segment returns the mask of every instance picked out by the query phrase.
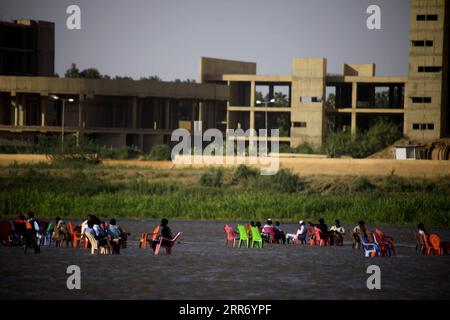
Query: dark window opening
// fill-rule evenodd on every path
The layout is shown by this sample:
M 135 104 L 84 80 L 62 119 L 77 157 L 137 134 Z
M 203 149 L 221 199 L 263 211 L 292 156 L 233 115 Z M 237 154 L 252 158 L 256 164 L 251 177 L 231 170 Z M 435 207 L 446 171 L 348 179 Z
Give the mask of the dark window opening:
M 437 21 L 438 19 L 438 15 L 434 14 L 430 14 L 432 15 L 417 15 L 416 18 L 417 21 Z
M 307 127 L 307 123 L 305 122 L 294 122 L 293 125 L 294 128 L 305 128 Z
M 434 130 L 434 124 L 432 123 L 427 124 L 422 123 L 420 124 L 416 123 L 412 125 L 414 131 L 415 130 Z
M 432 47 L 433 45 L 433 41 L 429 40 L 412 40 L 412 46 L 417 47 L 424 47 L 424 46 L 428 47 Z
M 412 101 L 412 103 L 431 103 L 431 97 L 411 97 Z
M 418 68 L 418 72 L 425 73 L 431 73 L 440 72 L 442 69 L 442 67 L 436 66 L 419 66 Z

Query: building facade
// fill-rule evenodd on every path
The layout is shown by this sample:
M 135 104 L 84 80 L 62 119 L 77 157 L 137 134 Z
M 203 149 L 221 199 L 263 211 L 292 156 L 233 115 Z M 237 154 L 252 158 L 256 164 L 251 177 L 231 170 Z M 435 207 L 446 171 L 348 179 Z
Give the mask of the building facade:
M 134 145 L 147 152 L 156 144 L 169 144 L 172 131 L 178 128 L 193 130 L 195 121 L 202 120 L 204 130 L 209 128 L 228 129 L 280 129 L 279 142 L 293 146 L 306 142 L 320 146 L 330 131 L 347 131 L 353 134 L 369 128 L 381 117 L 398 125 L 408 137 L 419 142 L 426 142 L 450 136 L 450 115 L 448 93 L 448 62 L 449 0 L 411 0 L 409 67 L 409 76 L 376 76 L 375 64 L 344 64 L 340 75 L 327 74 L 327 58 L 294 58 L 290 75 L 258 75 L 256 63 L 202 57 L 199 62 L 199 83 L 179 83 L 142 80 L 71 79 L 54 77 L 54 28 L 52 23 L 39 21 L 19 20 L 14 23 L 0 23 L 0 137 L 35 139 L 38 134 L 60 134 L 64 120 L 64 132 L 87 135 L 102 145 L 118 147 Z M 62 109 L 62 98 L 67 101 Z

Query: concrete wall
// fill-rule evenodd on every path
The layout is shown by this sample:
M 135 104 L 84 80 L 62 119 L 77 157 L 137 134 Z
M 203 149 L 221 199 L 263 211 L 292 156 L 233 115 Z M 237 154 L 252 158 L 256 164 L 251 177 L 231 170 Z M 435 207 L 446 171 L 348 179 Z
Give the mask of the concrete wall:
M 327 62 L 325 58 L 306 59 L 300 58 L 295 58 L 292 63 L 292 84 L 291 119 L 293 126 L 291 129 L 291 145 L 296 146 L 304 141 L 316 145 L 322 145 L 324 133 L 325 128 L 324 124 L 325 120 L 324 115 L 326 80 L 326 66 Z M 295 123 L 301 123 L 306 123 L 306 127 L 295 127 Z M 308 101 L 312 98 L 317 98 L 318 102 Z
M 83 94 L 90 96 L 97 95 L 151 97 L 157 97 L 180 98 L 206 100 L 220 100 L 224 101 L 228 100 L 228 88 L 226 85 L 214 84 L 179 83 L 169 82 L 163 82 L 144 80 L 139 81 L 129 80 L 82 79 L 45 77 L 28 77 L 6 76 L 0 76 L 0 92 L 15 92 L 72 94 L 76 95 Z
M 222 76 L 225 74 L 256 74 L 256 63 L 230 60 L 211 58 L 205 57 L 201 57 L 199 63 L 199 82 L 202 83 L 218 81 L 223 81 Z
M 375 76 L 375 64 L 343 64 L 343 72 L 342 72 L 344 76 Z
M 449 10 L 449 1 L 441 0 L 411 0 L 409 64 L 409 76 L 406 89 L 404 133 L 411 139 L 425 141 L 438 139 L 446 135 L 446 118 L 448 107 L 447 93 L 448 65 L 448 23 L 449 17 L 445 15 Z M 419 72 L 418 67 L 434 66 L 443 67 L 443 71 L 429 73 Z M 438 21 L 417 21 L 417 15 L 429 15 L 438 14 Z M 413 103 L 411 97 L 431 97 L 431 103 Z M 433 46 L 413 46 L 412 41 L 428 41 L 433 41 Z M 434 125 L 434 129 L 424 128 L 423 125 L 430 125 Z M 414 129 L 418 124 L 422 129 Z M 444 29 L 446 34 L 444 38 Z

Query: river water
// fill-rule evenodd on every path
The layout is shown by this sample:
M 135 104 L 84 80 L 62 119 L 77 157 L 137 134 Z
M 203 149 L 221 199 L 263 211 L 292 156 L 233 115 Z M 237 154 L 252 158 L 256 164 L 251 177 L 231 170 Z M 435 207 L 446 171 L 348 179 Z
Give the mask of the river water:
M 450 256 L 419 255 L 415 248 L 413 229 L 383 227 L 385 234 L 395 237 L 397 256 L 365 258 L 362 250 L 352 249 L 350 239 L 346 236 L 343 247 L 316 247 L 293 245 L 268 244 L 263 249 L 231 248 L 225 246 L 224 222 L 208 222 L 174 221 L 169 223 L 173 232 L 183 231 L 181 240 L 173 249 L 173 253 L 170 257 L 162 249 L 159 256 L 154 256 L 151 249 L 142 250 L 138 248 L 140 234 L 145 231 L 152 231 L 157 221 L 119 221 L 131 234 L 127 249 L 123 249 L 120 255 L 91 255 L 89 250 L 80 248 L 52 247 L 42 247 L 40 255 L 35 255 L 31 250 L 25 255 L 21 248 L 0 246 L 0 299 L 450 299 Z M 81 290 L 67 290 L 66 281 L 69 276 L 66 272 L 69 265 L 78 265 L 81 270 Z M 368 265 L 378 265 L 381 269 L 381 290 L 368 290 L 366 283 L 369 276 L 366 272 Z M 433 230 L 441 235 L 442 240 L 450 240 L 450 230 Z M 296 225 L 282 225 L 285 231 L 294 233 Z M 237 223 L 227 222 L 233 226 Z

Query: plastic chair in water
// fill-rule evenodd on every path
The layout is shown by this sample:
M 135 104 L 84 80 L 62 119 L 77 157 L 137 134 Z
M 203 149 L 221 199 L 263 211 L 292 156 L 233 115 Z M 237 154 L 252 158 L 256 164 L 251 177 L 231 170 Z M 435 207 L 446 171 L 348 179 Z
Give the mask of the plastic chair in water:
M 248 249 L 250 240 L 249 239 L 248 234 L 244 226 L 242 225 L 237 225 L 238 233 L 239 231 L 239 236 L 238 247 L 240 248 L 242 244 L 243 240 L 244 241 L 246 242 L 246 246 Z
M 427 238 L 426 234 L 422 234 L 421 238 L 421 242 L 419 248 L 421 253 L 426 254 L 424 255 L 429 255 L 432 249 L 432 248 L 429 243 Z
M 324 235 L 323 234 L 321 230 L 317 227 L 314 227 L 314 231 L 316 239 L 315 238 L 316 244 L 318 244 L 320 246 L 326 246 L 328 242 L 328 237 Z
M 232 247 L 235 248 L 236 242 L 236 234 L 233 228 L 227 225 L 224 225 L 224 230 L 226 233 L 226 241 L 225 246 L 229 245 L 228 244 L 228 242 L 230 242 L 232 243 Z
M 73 226 L 72 222 L 70 221 L 68 221 L 68 223 L 69 231 L 71 235 L 72 247 L 74 248 L 79 246 L 81 240 L 81 236 Z
M 152 233 L 149 233 L 149 232 L 141 234 L 140 242 L 139 244 L 139 248 L 146 249 L 147 243 L 149 240 L 149 236 L 151 236 L 151 240 L 154 241 L 156 240 L 159 233 L 160 226 L 159 225 L 155 227 Z
M 260 232 L 258 227 L 255 226 L 251 226 L 250 229 L 251 235 L 252 233 L 251 247 L 254 248 L 256 243 L 259 248 L 262 248 L 263 246 L 263 240 Z
M 310 238 L 309 242 L 311 246 L 312 246 L 316 245 L 315 234 L 314 229 L 310 227 L 308 227 L 307 232 L 308 230 L 309 240 Z
M 366 237 L 362 236 L 361 235 L 360 240 L 361 244 L 365 252 L 365 257 L 375 256 L 378 255 L 378 257 L 381 253 L 380 252 L 379 246 L 374 242 L 369 242 L 369 241 Z
M 264 234 L 269 238 L 267 238 L 269 243 L 274 243 L 275 241 L 275 232 L 273 228 L 274 227 L 264 227 L 263 230 L 263 234 Z
M 441 245 L 441 241 L 440 237 L 436 234 L 431 233 L 429 237 L 429 241 L 433 250 L 434 254 L 439 255 L 443 255 L 444 253 L 444 249 Z
M 391 247 L 390 243 L 381 240 L 381 238 L 377 232 L 376 231 L 373 234 L 373 238 L 374 242 L 379 248 L 380 250 L 380 254 L 383 256 L 391 256 Z
M 85 232 L 84 234 L 87 238 L 89 241 L 91 245 L 91 254 L 95 254 L 95 251 L 97 251 L 97 254 L 111 254 L 112 252 L 111 246 L 110 245 L 109 240 L 107 240 L 107 244 L 99 247 L 99 243 L 98 242 L 92 234 L 88 232 Z
M 387 236 L 380 230 L 375 228 L 374 237 L 376 236 L 379 242 L 384 244 L 384 243 L 389 245 L 390 251 L 392 255 L 395 255 L 395 248 L 394 241 L 393 237 Z
M 177 232 L 179 233 L 172 239 L 168 239 L 163 237 L 160 237 L 159 243 L 156 246 L 155 251 L 155 255 L 156 257 L 159 253 L 161 246 L 165 247 L 166 251 L 166 252 L 169 256 L 172 252 L 172 248 L 178 239 L 181 235 L 181 232 Z

